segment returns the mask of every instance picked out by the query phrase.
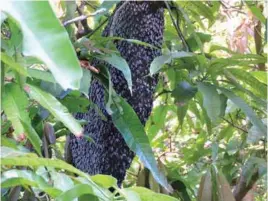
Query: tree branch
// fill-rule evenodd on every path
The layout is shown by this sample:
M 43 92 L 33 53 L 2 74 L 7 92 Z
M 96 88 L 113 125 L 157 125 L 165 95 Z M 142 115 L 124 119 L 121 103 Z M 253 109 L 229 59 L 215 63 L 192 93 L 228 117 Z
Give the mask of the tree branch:
M 101 9 L 99 10 L 98 10 L 95 12 L 91 14 L 86 15 L 82 15 L 78 17 L 74 18 L 70 20 L 68 20 L 64 22 L 63 21 L 63 26 L 67 27 L 66 26 L 71 24 L 77 22 L 87 19 L 88 17 L 92 17 L 104 12 L 105 11 L 106 11 L 105 9 Z
M 255 169 L 255 172 L 254 172 L 248 185 L 247 184 L 247 179 L 242 173 L 241 175 L 238 184 L 237 184 L 233 193 L 234 196 L 236 201 L 242 201 L 242 200 L 246 194 L 247 194 L 249 190 L 251 190 L 256 181 L 259 179 L 258 169 Z

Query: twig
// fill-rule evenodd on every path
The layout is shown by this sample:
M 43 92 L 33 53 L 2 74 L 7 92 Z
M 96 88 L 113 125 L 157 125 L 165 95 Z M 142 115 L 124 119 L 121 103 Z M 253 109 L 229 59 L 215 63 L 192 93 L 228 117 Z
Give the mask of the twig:
M 162 95 L 162 94 L 171 93 L 173 91 L 165 90 L 165 89 L 159 93 L 155 96 L 155 99 Z
M 107 22 L 109 18 L 107 18 L 102 22 L 100 23 L 98 27 L 95 28 L 92 32 L 85 36 L 88 38 L 89 38 L 95 33 Z
M 98 10 L 95 12 L 91 14 L 86 15 L 82 15 L 80 16 L 67 21 L 63 22 L 63 25 L 66 26 L 71 24 L 77 22 L 87 19 L 88 17 L 92 17 L 97 15 L 101 13 L 106 11 L 107 10 L 103 8 L 103 9 Z
M 176 23 L 174 18 L 172 14 L 172 12 L 170 8 L 169 4 L 166 0 L 165 2 L 166 6 L 168 9 L 172 22 L 178 34 L 178 35 L 182 42 L 183 46 L 185 50 L 185 51 L 189 52 L 190 51 L 191 53 L 191 50 L 184 37 L 181 30 L 180 29 L 179 25 Z
M 248 133 L 248 131 L 240 127 L 235 125 L 235 124 L 228 120 L 224 118 L 221 118 L 232 126 L 246 133 Z

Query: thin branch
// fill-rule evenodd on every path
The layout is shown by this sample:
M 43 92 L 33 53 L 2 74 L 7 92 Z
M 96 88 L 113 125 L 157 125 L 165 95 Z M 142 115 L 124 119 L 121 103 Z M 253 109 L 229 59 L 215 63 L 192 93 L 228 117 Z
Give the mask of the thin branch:
M 162 94 L 171 93 L 173 91 L 165 90 L 165 89 L 159 93 L 155 96 L 155 99 L 162 95 Z
M 88 17 L 92 17 L 97 15 L 106 11 L 106 9 L 99 9 L 101 10 L 97 10 L 96 12 L 86 15 L 82 15 L 80 16 L 67 21 L 63 22 L 63 26 L 67 27 L 66 26 L 71 24 L 77 22 L 87 19 Z
M 183 46 L 186 52 L 187 50 L 187 52 L 191 51 L 191 50 L 185 39 L 179 26 L 175 21 L 174 17 L 173 17 L 171 9 L 168 2 L 166 1 L 164 1 L 166 5 L 166 6 L 168 9 L 172 22 L 178 34 L 178 35 L 182 42 Z
M 248 131 L 236 125 L 227 119 L 223 118 L 221 118 L 232 126 L 246 133 L 248 133 Z
M 102 22 L 100 23 L 98 27 L 95 28 L 92 32 L 85 36 L 88 38 L 89 38 L 95 33 L 107 22 L 109 18 L 107 18 Z

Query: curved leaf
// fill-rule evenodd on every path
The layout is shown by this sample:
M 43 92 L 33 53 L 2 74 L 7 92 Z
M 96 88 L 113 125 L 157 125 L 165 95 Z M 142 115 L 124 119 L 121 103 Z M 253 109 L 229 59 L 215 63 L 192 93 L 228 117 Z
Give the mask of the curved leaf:
M 118 95 L 111 105 L 112 112 L 111 116 L 114 123 L 117 129 L 119 130 L 130 149 L 136 153 L 140 159 L 144 164 L 152 173 L 156 181 L 164 187 L 170 192 L 172 191 L 172 187 L 168 184 L 167 180 L 163 174 L 159 170 L 147 136 L 146 135 L 143 126 L 140 121 L 137 115 L 130 105 L 121 97 Z
M 59 196 L 54 200 L 58 201 L 73 201 L 74 199 L 86 194 L 94 194 L 91 187 L 89 185 L 85 184 L 78 184 L 76 185 L 72 188 L 71 189 L 66 191 Z
M 9 66 L 9 67 L 17 72 L 22 75 L 27 76 L 28 76 L 27 69 L 26 71 L 25 67 L 20 64 L 15 62 L 12 57 L 10 57 L 6 54 L 2 52 L 1 53 L 1 60 Z
M 83 130 L 81 126 L 73 116 L 68 112 L 67 108 L 60 103 L 55 97 L 48 93 L 43 91 L 37 87 L 27 84 L 29 85 L 25 85 L 25 89 L 31 98 L 35 100 L 46 109 L 55 117 L 59 120 L 73 133 L 78 136 L 82 136 Z
M 122 72 L 128 84 L 128 89 L 129 87 L 130 92 L 132 92 L 132 82 L 131 71 L 128 64 L 125 59 L 121 57 L 116 55 L 117 54 L 110 54 L 112 55 L 98 56 L 97 58 L 105 61 L 114 67 Z
M 208 115 L 212 122 L 216 122 L 219 117 L 221 113 L 221 100 L 220 96 L 217 91 L 215 86 L 211 85 L 207 83 L 198 82 L 197 85 L 198 86 L 198 90 L 202 93 L 203 99 L 203 105 L 206 110 Z
M 237 96 L 232 92 L 224 88 L 220 87 L 219 88 L 222 92 L 224 94 L 238 107 L 247 115 L 249 119 L 252 123 L 254 125 L 265 135 L 267 129 L 260 119 L 257 116 L 253 110 L 244 100 Z
M 4 157 L 6 158 L 1 158 L 1 165 L 18 166 L 22 166 L 35 167 L 44 166 L 53 167 L 59 169 L 63 169 L 74 173 L 78 175 L 86 178 L 93 190 L 95 195 L 103 199 L 104 200 L 109 200 L 110 195 L 101 188 L 96 185 L 87 174 L 77 169 L 71 165 L 61 160 L 55 159 L 48 159 L 35 157 Z
M 64 28 L 60 23 L 50 6 L 48 1 L 41 1 L 37 2 L 33 1 L 17 1 L 17 2 L 9 0 L 1 3 L 1 9 L 11 15 L 20 25 L 23 32 L 23 49 L 25 55 L 34 56 L 43 61 L 50 70 L 57 81 L 65 90 L 69 88 L 74 89 L 78 89 L 82 75 L 82 71 L 75 53 L 67 33 Z

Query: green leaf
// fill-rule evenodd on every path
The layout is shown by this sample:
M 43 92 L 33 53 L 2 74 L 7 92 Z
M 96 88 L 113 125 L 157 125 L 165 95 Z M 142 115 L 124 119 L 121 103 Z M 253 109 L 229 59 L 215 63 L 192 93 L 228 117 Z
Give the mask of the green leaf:
M 188 107 L 188 102 L 187 104 L 177 107 L 177 114 L 179 122 L 181 127 L 183 126 L 183 122 L 185 117 L 187 113 Z
M 185 81 L 183 81 L 179 83 L 178 84 L 174 90 L 172 91 L 171 96 L 175 98 L 175 102 L 180 106 L 184 106 L 188 101 L 194 97 L 197 91 L 197 88 L 192 86 L 187 82 Z
M 33 78 L 39 79 L 44 81 L 53 83 L 57 83 L 55 79 L 51 73 L 47 71 L 34 69 L 30 68 L 27 69 L 29 75 Z
M 14 129 L 15 138 L 23 138 L 25 134 L 25 130 L 20 120 L 21 119 L 30 124 L 30 119 L 27 110 L 28 105 L 29 107 L 29 102 L 27 97 L 25 93 L 23 92 L 18 84 L 13 83 L 9 83 L 9 84 L 4 85 L 4 94 L 2 97 L 2 106 L 7 117 L 12 123 L 12 125 Z
M 267 138 L 267 135 L 264 135 L 264 133 L 260 131 L 257 127 L 253 125 L 248 131 L 247 142 L 248 143 L 255 143 L 259 141 L 259 140 L 263 138 Z M 267 127 L 267 119 L 264 119 L 263 122 Z
M 75 185 L 72 189 L 66 191 L 59 196 L 54 200 L 58 201 L 73 201 L 74 199 L 86 194 L 94 194 L 91 187 L 89 185 L 85 184 L 79 184 Z
M 63 169 L 74 173 L 82 177 L 85 177 L 93 190 L 95 195 L 96 195 L 104 200 L 109 200 L 110 195 L 106 193 L 103 189 L 95 184 L 87 174 L 77 169 L 71 165 L 61 160 L 55 159 L 49 159 L 33 157 L 4 157 L 6 158 L 1 158 L 1 165 L 18 166 L 36 167 L 43 166 L 53 167 L 59 169 Z
M 20 25 L 23 32 L 23 44 L 24 54 L 28 56 L 35 56 L 44 62 L 50 70 L 57 81 L 65 90 L 69 88 L 74 89 L 78 89 L 81 77 L 82 77 L 82 71 L 68 35 L 64 28 L 60 23 L 50 6 L 48 1 L 42 1 L 38 2 L 30 1 L 20 1 L 16 2 L 12 1 L 8 1 L 0 5 L 2 10 L 12 16 Z
M 232 68 L 229 68 L 223 71 L 226 73 L 226 71 L 230 75 L 234 77 L 234 79 L 241 81 L 242 81 L 247 84 L 253 89 L 257 92 L 258 95 L 264 98 L 268 97 L 267 96 L 267 85 L 264 84 L 257 79 L 248 72 L 247 72 L 244 70 Z
M 195 51 L 199 49 L 199 47 L 193 34 L 191 34 L 189 38 L 186 39 L 187 44 L 190 46 L 192 51 Z M 212 35 L 199 32 L 196 32 L 197 35 L 200 39 L 202 43 L 203 44 L 207 42 L 210 42 L 211 38 L 211 36 Z
M 1 60 L 5 63 L 12 69 L 22 75 L 27 76 L 28 76 L 28 74 L 26 68 L 20 64 L 14 61 L 12 57 L 10 57 L 6 54 L 2 52 L 1 53 Z
M 197 200 L 200 201 L 212 201 L 212 187 L 211 174 L 210 169 L 209 169 L 206 174 L 202 176 L 199 189 L 198 192 L 198 196 Z
M 198 89 L 201 93 L 203 97 L 203 105 L 206 110 L 209 117 L 212 122 L 216 122 L 218 119 L 221 113 L 221 101 L 220 96 L 217 91 L 216 87 L 207 83 L 199 82 L 197 84 Z
M 234 93 L 227 89 L 220 87 L 219 88 L 222 92 L 224 94 L 238 107 L 247 115 L 249 119 L 252 123 L 254 125 L 265 135 L 267 129 L 265 125 L 262 122 L 257 116 L 251 107 L 242 99 L 234 94 Z
M 55 188 L 54 188 L 47 183 L 42 177 L 29 170 L 21 170 L 14 169 L 6 171 L 2 174 L 1 186 L 4 188 L 7 188 L 16 186 L 21 185 L 36 187 L 43 191 L 44 191 L 53 197 L 56 197 L 62 193 L 63 192 L 59 190 Z
M 114 186 L 118 185 L 117 184 L 117 180 L 113 177 L 109 175 L 104 175 L 99 174 L 91 176 L 91 179 L 96 183 L 99 185 L 104 186 L 102 187 L 108 188 Z
M 41 146 L 42 142 L 40 138 L 39 137 L 39 136 L 34 129 L 29 123 L 24 121 L 25 120 L 20 119 L 21 121 L 21 123 L 25 131 L 25 133 L 27 137 L 30 141 L 34 148 L 40 156 L 42 155 L 41 152 Z
M 83 93 L 88 99 L 89 97 L 88 98 L 89 89 L 90 85 L 92 76 L 91 72 L 89 70 L 83 69 L 83 76 L 80 82 L 80 87 L 79 91 Z
M 155 58 L 154 59 L 150 65 L 150 74 L 151 76 L 157 73 L 164 65 L 165 64 L 170 63 L 172 60 L 173 59 L 186 57 L 190 57 L 194 56 L 194 54 L 187 52 L 182 51 L 178 52 L 174 52 L 166 55 L 162 55 Z
M 165 177 L 159 170 L 147 136 L 146 135 L 143 126 L 140 121 L 137 115 L 130 105 L 122 98 L 119 96 L 115 96 L 117 97 L 113 97 L 113 102 L 111 106 L 113 113 L 111 114 L 113 122 L 117 129 L 119 130 L 130 149 L 135 152 L 140 159 L 143 163 L 152 173 L 156 181 L 164 187 L 169 191 L 173 191 L 172 190 Z
M 121 58 L 123 57 L 118 56 L 115 54 L 110 54 L 112 55 L 98 56 L 97 58 L 105 61 L 122 72 L 128 84 L 128 89 L 129 87 L 130 92 L 132 92 L 132 84 L 131 71 L 128 64 L 125 59 Z
M 125 189 L 125 191 L 133 191 L 137 193 L 140 196 L 141 200 L 142 201 L 179 201 L 178 199 L 164 194 L 156 193 L 146 188 L 142 187 L 133 187 Z
M 46 109 L 55 117 L 59 120 L 73 133 L 78 136 L 81 136 L 83 132 L 82 128 L 75 118 L 68 112 L 67 108 L 60 103 L 57 99 L 50 94 L 46 92 L 43 91 L 37 87 L 27 84 L 29 85 L 25 85 L 25 89 L 31 98 L 35 100 Z
M 258 20 L 259 20 L 264 24 L 266 24 L 266 19 L 262 12 L 260 8 L 255 5 L 254 6 L 255 2 L 254 4 L 249 4 L 252 2 L 246 2 L 248 1 L 244 2 L 248 5 L 247 6 L 250 10 L 255 16 Z

